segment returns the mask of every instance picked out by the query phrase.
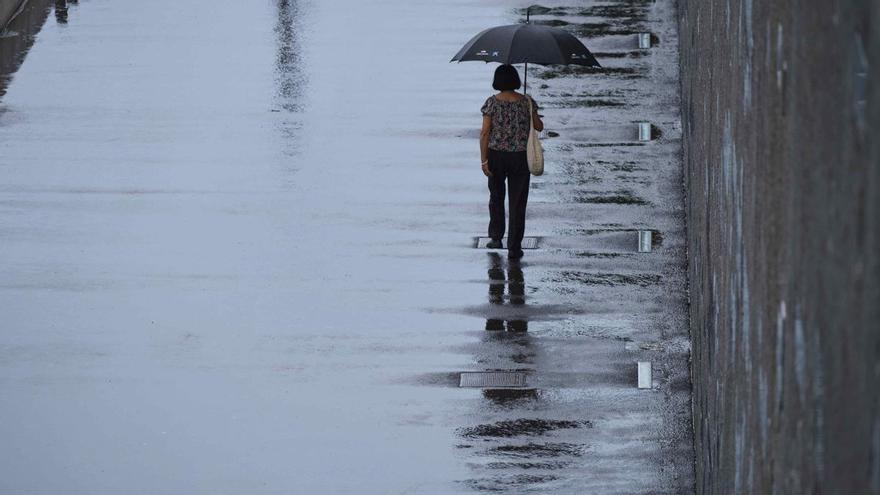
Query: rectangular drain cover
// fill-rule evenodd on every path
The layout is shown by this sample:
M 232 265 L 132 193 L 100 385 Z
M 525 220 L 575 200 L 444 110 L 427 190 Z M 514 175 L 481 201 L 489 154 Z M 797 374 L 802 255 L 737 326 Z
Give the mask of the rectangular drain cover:
M 537 249 L 539 237 L 524 237 L 522 241 L 522 249 Z M 485 237 L 478 237 L 477 240 L 476 248 L 481 249 L 485 249 L 487 245 L 491 238 Z M 506 237 L 501 241 L 505 250 L 507 247 L 508 240 Z
M 511 372 L 500 371 L 496 372 L 462 372 L 460 376 L 460 387 L 493 388 L 520 388 L 526 386 L 526 374 L 523 372 Z

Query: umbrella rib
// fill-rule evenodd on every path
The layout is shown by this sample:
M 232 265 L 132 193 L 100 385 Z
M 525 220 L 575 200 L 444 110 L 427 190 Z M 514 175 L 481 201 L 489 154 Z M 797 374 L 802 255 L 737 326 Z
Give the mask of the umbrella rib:
M 519 33 L 522 27 L 523 26 L 519 26 L 515 29 L 511 39 L 510 44 L 506 56 L 506 62 L 504 63 L 510 64 L 511 56 L 513 49 L 513 47 L 516 37 Z
M 567 58 L 565 54 L 562 49 L 562 44 L 556 41 L 555 37 L 553 37 L 554 39 L 554 43 L 556 47 L 560 54 L 561 58 L 563 64 L 568 65 L 569 60 Z

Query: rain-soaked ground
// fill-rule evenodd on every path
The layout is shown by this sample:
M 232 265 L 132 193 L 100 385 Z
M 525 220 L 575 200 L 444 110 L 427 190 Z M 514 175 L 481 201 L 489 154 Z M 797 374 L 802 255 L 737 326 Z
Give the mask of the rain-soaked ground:
M 520 264 L 474 245 L 486 228 L 488 191 L 479 167 L 477 132 L 494 65 L 446 63 L 462 44 L 482 28 L 521 19 L 514 2 L 355 1 L 135 2 L 33 0 L 0 41 L 0 237 L 0 494 L 229 494 L 688 493 L 692 484 L 684 234 L 674 4 L 642 0 L 546 4 L 532 20 L 569 29 L 585 41 L 606 68 L 582 70 L 534 67 L 529 78 L 545 118 L 547 174 L 533 179 L 526 235 L 541 237 Z M 461 371 L 524 371 L 527 384 L 516 389 L 458 388 Z M 654 390 L 636 389 L 636 361 L 653 362 Z M 639 229 L 654 229 L 652 253 L 636 252 Z M 638 121 L 652 122 L 654 141 L 638 142 Z M 653 48 L 638 49 L 638 32 L 653 32 Z

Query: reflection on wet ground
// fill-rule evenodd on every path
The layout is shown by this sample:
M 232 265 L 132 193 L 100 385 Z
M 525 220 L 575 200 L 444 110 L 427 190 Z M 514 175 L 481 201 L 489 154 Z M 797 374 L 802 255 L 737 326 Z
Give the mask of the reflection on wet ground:
M 549 483 L 562 481 L 572 471 L 583 465 L 583 459 L 588 449 L 587 445 L 575 443 L 555 441 L 560 437 L 553 435 L 553 431 L 576 429 L 590 426 L 588 422 L 582 424 L 568 421 L 518 420 L 507 424 L 484 425 L 460 432 L 463 438 L 475 442 L 456 445 L 460 449 L 469 449 L 469 466 L 477 476 L 463 482 L 471 489 L 491 492 L 530 489 L 553 490 L 555 486 Z
M 68 20 L 68 3 L 72 4 L 76 4 L 77 2 L 72 0 L 69 2 L 66 0 L 55 0 L 54 10 L 55 14 L 55 20 L 60 24 L 67 24 Z
M 514 306 L 520 306 L 525 304 L 525 284 L 523 272 L 520 261 L 510 260 L 506 275 L 501 255 L 497 253 L 488 253 L 490 267 L 488 271 L 489 283 L 489 304 L 502 305 L 505 301 Z M 528 321 L 524 319 L 514 318 L 507 319 L 487 318 L 485 327 L 487 331 L 497 331 L 524 332 L 528 330 Z M 505 286 L 508 288 L 507 296 L 505 299 Z
M 275 31 L 277 38 L 276 75 L 277 93 L 280 106 L 283 110 L 290 112 L 301 111 L 305 76 L 303 72 L 301 56 L 302 51 L 301 40 L 301 30 L 302 14 L 298 12 L 298 4 L 296 0 L 277 0 L 278 13 Z M 295 135 L 291 131 L 290 136 Z
M 497 355 L 475 356 L 476 362 L 489 366 L 510 365 L 517 371 L 533 371 L 528 366 L 534 364 L 535 352 L 531 347 L 527 319 L 517 316 L 505 318 L 487 318 L 485 322 L 485 331 L 490 332 L 483 341 L 500 343 L 502 347 L 509 350 L 509 355 Z M 489 281 L 489 303 L 493 305 L 505 305 L 522 306 L 526 303 L 524 274 L 519 260 L 508 260 L 506 268 L 504 259 L 500 254 L 493 252 L 487 254 L 489 261 L 488 277 Z M 535 388 L 512 389 L 495 389 L 487 388 L 482 391 L 483 397 L 496 405 L 510 405 L 521 401 L 538 399 L 539 392 Z M 517 420 L 511 425 L 511 431 L 518 431 L 517 426 L 522 426 L 523 420 Z M 468 436 L 481 428 L 477 427 L 461 435 Z M 508 334 L 495 335 L 494 332 L 507 332 Z
M 302 30 L 303 16 L 297 0 L 277 0 L 277 19 L 274 30 L 276 35 L 277 48 L 275 76 L 276 92 L 275 104 L 272 111 L 280 114 L 277 126 L 283 145 L 283 156 L 288 159 L 295 158 L 300 150 L 299 132 L 304 124 L 302 113 L 304 109 L 304 93 L 307 78 L 303 68 L 302 53 Z M 290 174 L 296 169 L 297 165 L 291 163 L 285 167 Z

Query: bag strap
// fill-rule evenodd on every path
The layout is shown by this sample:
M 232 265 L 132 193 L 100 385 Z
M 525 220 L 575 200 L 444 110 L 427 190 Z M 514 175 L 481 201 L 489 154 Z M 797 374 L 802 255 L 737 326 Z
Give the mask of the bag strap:
M 525 99 L 526 98 L 528 102 L 529 112 L 529 127 L 530 133 L 535 130 L 534 129 L 533 114 L 532 101 L 531 97 L 527 95 L 525 95 Z

